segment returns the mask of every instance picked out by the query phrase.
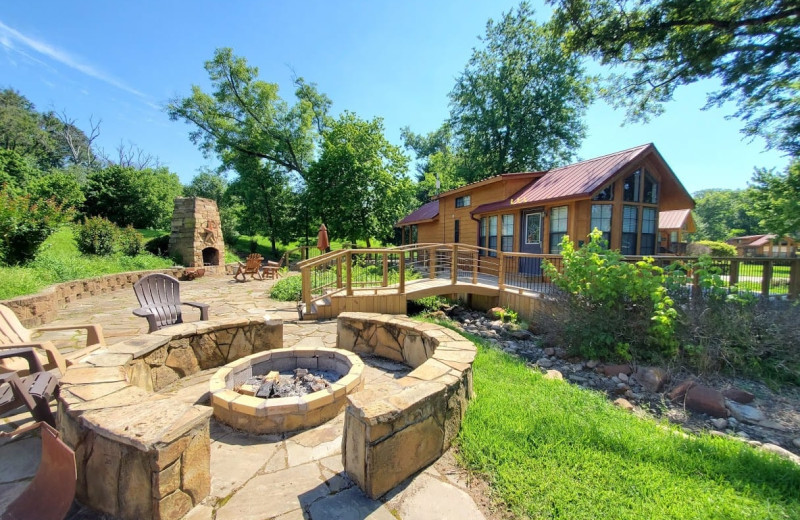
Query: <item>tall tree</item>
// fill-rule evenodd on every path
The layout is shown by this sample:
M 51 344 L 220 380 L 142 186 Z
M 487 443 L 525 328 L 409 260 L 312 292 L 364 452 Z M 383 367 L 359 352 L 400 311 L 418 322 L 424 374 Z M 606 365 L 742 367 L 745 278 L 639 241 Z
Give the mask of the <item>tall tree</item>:
M 404 142 L 404 146 L 415 153 L 417 174 L 416 193 L 417 199 L 421 202 L 426 202 L 443 191 L 454 189 L 467 183 L 459 166 L 459 158 L 457 152 L 454 148 L 452 133 L 449 124 L 445 123 L 437 130 L 426 135 L 416 134 L 407 127 L 401 129 L 401 137 Z
M 714 189 L 698 191 L 693 195 L 696 201 L 695 214 L 698 230 L 696 236 L 700 239 L 723 241 L 733 236 L 748 235 L 760 233 L 759 217 L 753 213 L 752 190 Z
M 735 114 L 744 121 L 743 131 L 747 136 L 760 135 L 766 137 L 768 147 L 780 149 L 794 156 L 800 155 L 800 89 L 798 64 L 800 59 L 800 4 L 795 0 L 642 0 L 628 1 L 606 0 L 548 0 L 556 6 L 555 18 L 566 35 L 569 47 L 593 57 L 608 65 L 629 67 L 630 74 L 610 74 L 606 80 L 605 95 L 615 106 L 626 108 L 630 120 L 644 120 L 663 111 L 663 104 L 671 99 L 677 87 L 714 77 L 722 83 L 721 91 L 709 93 L 706 107 L 733 101 L 739 106 Z
M 451 114 L 450 123 L 464 158 L 465 178 L 469 182 L 505 172 L 547 169 L 571 160 L 586 132 L 582 119 L 592 98 L 590 83 L 584 74 L 579 57 L 564 50 L 562 37 L 548 25 L 540 25 L 533 20 L 534 11 L 527 2 L 522 2 L 516 10 L 504 14 L 499 22 L 488 20 L 482 48 L 475 49 L 465 69 L 458 78 L 450 97 Z
M 800 239 L 800 159 L 794 159 L 783 175 L 764 169 L 757 169 L 751 182 L 755 212 L 761 219 L 760 223 L 767 232 L 776 234 L 780 237 L 789 236 Z
M 412 204 L 413 196 L 411 181 L 406 176 L 408 159 L 399 148 L 389 143 L 385 138 L 382 119 L 378 118 L 366 122 L 351 112 L 344 112 L 339 118 L 330 122 L 330 127 L 325 133 L 320 157 L 307 172 L 307 194 L 312 210 L 328 228 L 331 236 L 346 238 L 354 242 L 359 239 L 365 239 L 369 246 L 372 236 L 386 241 L 393 237 L 393 224 L 403 217 Z
M 196 127 L 190 133 L 190 139 L 206 153 L 230 157 L 234 154 L 267 161 L 275 167 L 304 176 L 312 160 L 316 135 L 315 126 L 317 110 L 326 110 L 329 105 L 325 103 L 326 97 L 316 92 L 315 86 L 298 79 L 297 103 L 291 106 L 278 95 L 278 85 L 258 80 L 258 68 L 249 66 L 245 58 L 235 56 L 230 48 L 221 48 L 216 51 L 213 59 L 204 64 L 214 89 L 213 94 L 206 94 L 199 86 L 193 86 L 190 97 L 173 99 L 166 107 L 171 120 L 182 120 Z

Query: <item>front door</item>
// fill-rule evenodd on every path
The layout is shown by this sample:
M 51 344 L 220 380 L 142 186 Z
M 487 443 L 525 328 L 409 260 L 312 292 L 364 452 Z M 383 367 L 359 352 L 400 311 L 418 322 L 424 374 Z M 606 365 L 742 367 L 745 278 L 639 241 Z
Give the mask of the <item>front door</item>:
M 542 236 L 543 212 L 540 210 L 533 210 L 522 213 L 522 223 L 520 251 L 524 253 L 529 253 L 542 254 Z M 524 257 L 520 259 L 520 272 L 527 275 L 541 275 L 541 259 L 537 258 L 533 259 Z

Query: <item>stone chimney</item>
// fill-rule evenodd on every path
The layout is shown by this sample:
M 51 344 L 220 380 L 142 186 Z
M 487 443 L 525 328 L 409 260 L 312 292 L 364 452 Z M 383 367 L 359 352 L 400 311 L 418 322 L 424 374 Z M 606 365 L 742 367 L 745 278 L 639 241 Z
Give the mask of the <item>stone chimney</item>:
M 185 267 L 224 266 L 225 251 L 220 218 L 216 202 L 209 199 L 193 197 L 176 197 L 174 204 L 174 210 L 171 226 L 171 233 L 169 243 L 169 252 L 172 257 L 181 260 Z

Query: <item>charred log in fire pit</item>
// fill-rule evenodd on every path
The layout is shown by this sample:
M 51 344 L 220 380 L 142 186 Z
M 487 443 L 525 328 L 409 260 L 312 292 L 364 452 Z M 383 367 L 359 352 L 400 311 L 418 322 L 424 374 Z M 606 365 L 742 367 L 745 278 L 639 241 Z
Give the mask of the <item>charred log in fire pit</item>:
M 276 371 L 272 371 L 267 374 L 250 377 L 240 386 L 233 390 L 239 393 L 266 399 L 283 397 L 300 396 L 328 388 L 334 382 L 341 378 L 340 374 L 331 371 L 297 368 L 291 373 L 280 373 Z

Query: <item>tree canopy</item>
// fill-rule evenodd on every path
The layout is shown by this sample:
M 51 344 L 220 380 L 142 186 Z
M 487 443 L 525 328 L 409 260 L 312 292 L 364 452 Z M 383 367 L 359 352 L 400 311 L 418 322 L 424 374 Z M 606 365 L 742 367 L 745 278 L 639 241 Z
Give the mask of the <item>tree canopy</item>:
M 783 174 L 764 169 L 757 169 L 751 182 L 752 197 L 755 213 L 760 219 L 760 223 L 767 232 L 775 234 L 780 237 L 791 236 L 800 240 L 800 159 L 795 159 Z
M 463 155 L 464 179 L 470 182 L 501 173 L 546 169 L 571 161 L 585 134 L 585 126 L 582 119 L 592 98 L 592 90 L 578 56 L 565 50 L 562 37 L 550 24 L 540 25 L 533 18 L 534 11 L 526 1 L 515 10 L 503 14 L 499 21 L 489 20 L 481 48 L 476 48 L 450 94 L 451 117 L 450 122 L 458 147 Z
M 753 213 L 752 190 L 716 189 L 707 189 L 694 194 L 696 205 L 694 211 L 697 223 L 697 238 L 704 240 L 723 241 L 735 236 L 758 234 L 762 231 L 758 217 Z
M 744 122 L 743 133 L 748 136 L 760 135 L 766 138 L 768 147 L 778 149 L 794 156 L 800 155 L 800 70 L 800 6 L 796 0 L 639 0 L 631 1 L 603 0 L 549 0 L 556 8 L 554 18 L 565 35 L 569 48 L 598 59 L 603 64 L 626 67 L 630 73 L 610 74 L 606 79 L 604 95 L 615 106 L 625 108 L 631 121 L 644 120 L 663 111 L 665 102 L 670 101 L 677 87 L 713 77 L 721 82 L 721 90 L 708 94 L 707 107 L 733 101 L 738 107 L 734 115 Z

